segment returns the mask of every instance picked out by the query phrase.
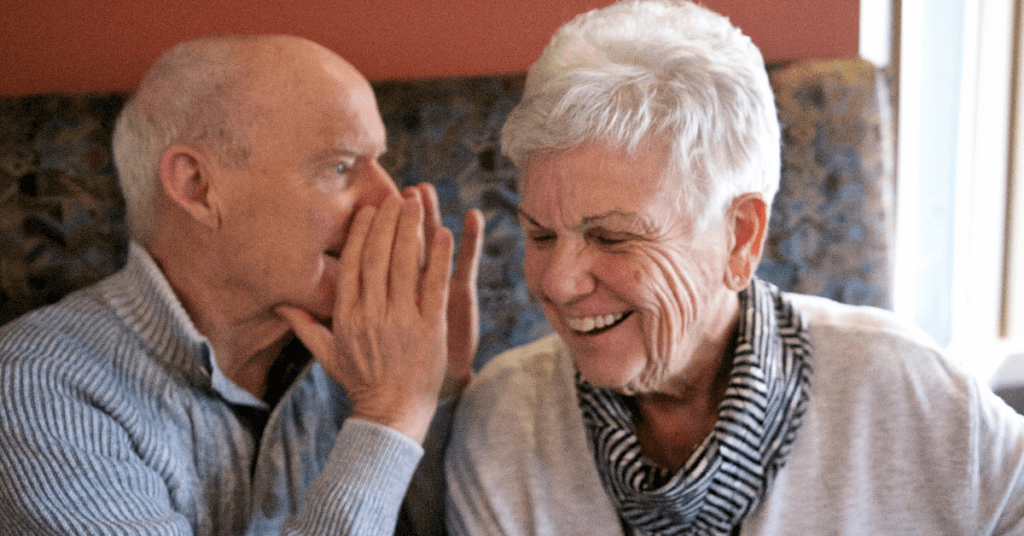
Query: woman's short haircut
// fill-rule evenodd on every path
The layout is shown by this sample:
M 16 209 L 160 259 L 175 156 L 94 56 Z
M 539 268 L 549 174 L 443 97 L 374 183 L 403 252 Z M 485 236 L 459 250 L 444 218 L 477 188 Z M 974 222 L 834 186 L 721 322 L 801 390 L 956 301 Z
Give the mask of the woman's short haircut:
M 734 199 L 745 192 L 760 192 L 769 206 L 778 186 L 780 167 L 780 135 L 774 99 L 760 50 L 723 16 L 684 0 L 628 0 L 580 15 L 559 29 L 528 73 L 522 100 L 510 115 L 502 131 L 502 151 L 524 172 L 532 155 L 565 151 L 587 142 L 602 142 L 633 155 L 642 142 L 668 143 L 671 151 L 665 178 L 678 181 L 679 207 L 701 228 L 722 217 Z

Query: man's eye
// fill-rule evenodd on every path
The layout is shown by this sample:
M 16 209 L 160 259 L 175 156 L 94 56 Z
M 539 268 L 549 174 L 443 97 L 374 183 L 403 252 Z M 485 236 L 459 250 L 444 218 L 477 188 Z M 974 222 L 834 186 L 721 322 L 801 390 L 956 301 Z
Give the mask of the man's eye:
M 336 164 L 336 173 L 340 175 L 344 175 L 349 173 L 352 168 L 352 164 L 348 163 L 341 162 Z

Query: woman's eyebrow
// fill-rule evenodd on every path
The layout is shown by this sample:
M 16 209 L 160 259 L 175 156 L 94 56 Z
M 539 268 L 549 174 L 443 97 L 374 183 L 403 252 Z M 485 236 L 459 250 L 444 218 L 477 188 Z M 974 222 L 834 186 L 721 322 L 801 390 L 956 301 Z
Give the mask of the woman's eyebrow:
M 516 207 L 516 212 L 518 216 L 528 221 L 532 225 L 538 227 L 545 227 L 519 207 Z
M 632 225 L 638 220 L 638 214 L 634 212 L 630 212 L 619 210 L 613 210 L 599 214 L 585 217 L 581 220 L 580 225 L 582 227 L 588 226 L 593 224 L 612 219 L 619 220 L 625 223 Z
M 609 220 L 615 219 L 627 224 L 631 227 L 637 226 L 639 218 L 637 213 L 618 210 L 611 210 L 600 214 L 583 217 L 579 223 L 572 228 L 585 228 Z M 531 225 L 542 228 L 545 227 L 522 209 L 517 207 L 516 212 L 522 218 L 528 221 Z

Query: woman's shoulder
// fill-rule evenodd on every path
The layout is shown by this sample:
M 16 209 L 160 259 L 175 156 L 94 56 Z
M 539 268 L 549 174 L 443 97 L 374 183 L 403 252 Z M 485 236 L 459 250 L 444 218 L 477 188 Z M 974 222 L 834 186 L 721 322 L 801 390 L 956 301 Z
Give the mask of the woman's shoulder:
M 563 371 L 565 366 L 571 366 L 571 360 L 558 334 L 551 334 L 527 344 L 509 349 L 491 359 L 480 371 L 473 380 L 472 385 L 482 385 L 512 381 L 541 381 Z
M 875 307 L 844 304 L 822 297 L 797 294 L 785 294 L 805 323 L 813 343 L 823 343 L 827 346 L 840 341 L 845 344 L 852 342 L 869 347 L 876 344 L 889 345 L 896 343 L 917 348 L 926 353 L 942 353 L 937 344 L 920 328 L 907 319 L 897 315 L 891 311 Z
M 510 349 L 496 356 L 481 369 L 461 396 L 459 404 L 460 412 L 477 417 L 493 418 L 506 412 L 514 412 L 518 419 L 533 410 L 548 412 L 552 404 L 575 403 L 574 375 L 575 371 L 571 357 L 557 334 L 551 334 L 528 344 Z M 562 400 L 572 396 L 572 401 Z
M 958 361 L 941 348 L 921 329 L 909 321 L 889 311 L 872 307 L 846 305 L 819 297 L 794 295 L 791 301 L 804 320 L 811 345 L 812 387 L 819 399 L 834 399 L 839 406 L 861 407 L 865 404 L 889 408 L 890 415 L 894 408 L 920 404 L 925 398 L 932 404 L 966 409 L 969 401 L 981 396 L 978 380 Z

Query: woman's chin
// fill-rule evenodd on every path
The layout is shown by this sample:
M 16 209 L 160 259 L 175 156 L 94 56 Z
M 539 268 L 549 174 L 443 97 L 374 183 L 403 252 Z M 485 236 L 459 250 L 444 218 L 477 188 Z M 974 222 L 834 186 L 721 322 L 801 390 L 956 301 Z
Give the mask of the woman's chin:
M 595 360 L 588 356 L 578 356 L 574 355 L 574 361 L 583 379 L 595 386 L 612 389 L 622 394 L 632 396 L 656 391 L 663 374 L 658 370 L 652 369 L 645 359 L 630 359 L 619 353 L 617 360 Z
M 604 388 L 610 388 L 618 391 L 622 391 L 636 382 L 642 371 L 642 366 L 627 367 L 621 354 L 615 359 L 589 355 L 579 355 L 574 353 L 574 361 L 583 379 L 593 385 Z

